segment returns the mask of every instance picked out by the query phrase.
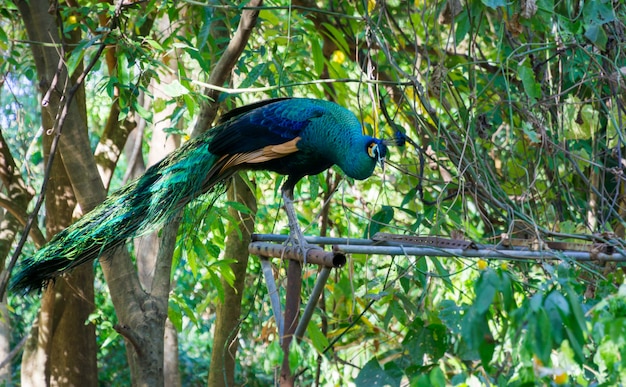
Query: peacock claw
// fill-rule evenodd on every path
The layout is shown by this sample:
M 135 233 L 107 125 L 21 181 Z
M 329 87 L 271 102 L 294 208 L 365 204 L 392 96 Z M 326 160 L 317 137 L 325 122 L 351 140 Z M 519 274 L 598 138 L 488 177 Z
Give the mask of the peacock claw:
M 304 265 L 307 261 L 307 255 L 310 250 L 321 249 L 319 246 L 309 244 L 306 240 L 296 220 L 288 219 L 290 220 L 289 225 L 290 231 L 289 236 L 285 244 L 289 246 L 297 247 L 302 255 L 302 259 Z M 287 212 L 290 213 L 289 209 Z
M 309 244 L 305 239 L 302 233 L 301 233 L 299 229 L 295 233 L 291 232 L 288 238 L 285 243 L 286 246 L 292 246 L 297 248 L 302 256 L 303 264 L 307 264 L 307 259 L 308 253 L 312 250 L 319 250 L 323 249 L 320 246 Z
M 302 258 L 305 265 L 307 260 L 307 255 L 310 250 L 321 249 L 319 246 L 309 244 L 306 240 L 297 222 L 297 217 L 293 206 L 292 191 L 291 189 L 283 189 L 283 195 L 284 207 L 287 214 L 290 232 L 289 237 L 285 243 L 285 245 L 290 245 L 296 247 L 298 247 L 303 258 Z

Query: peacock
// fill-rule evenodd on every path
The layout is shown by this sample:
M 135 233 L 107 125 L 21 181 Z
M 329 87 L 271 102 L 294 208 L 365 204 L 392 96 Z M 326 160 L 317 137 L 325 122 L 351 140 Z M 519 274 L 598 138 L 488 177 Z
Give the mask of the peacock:
M 362 134 L 361 124 L 353 113 L 338 104 L 323 100 L 300 98 L 281 98 L 267 100 L 236 108 L 224 114 L 216 126 L 188 142 L 145 171 L 142 176 L 113 193 L 98 206 L 55 236 L 33 256 L 22 260 L 11 282 L 11 289 L 22 293 L 40 289 L 56 277 L 77 266 L 92 261 L 108 251 L 125 243 L 128 239 L 145 234 L 162 226 L 189 202 L 206 193 L 221 194 L 231 176 L 239 170 L 267 170 L 288 176 L 281 189 L 292 237 L 303 248 L 305 242 L 297 222 L 293 201 L 293 187 L 304 176 L 317 174 L 336 164 L 349 177 L 359 180 L 367 179 L 373 172 L 377 164 L 383 165 L 387 151 L 385 141 Z

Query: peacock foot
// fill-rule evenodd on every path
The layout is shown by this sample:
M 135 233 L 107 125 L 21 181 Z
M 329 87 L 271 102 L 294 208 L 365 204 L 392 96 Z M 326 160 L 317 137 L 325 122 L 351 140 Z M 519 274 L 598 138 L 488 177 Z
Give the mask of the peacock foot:
M 291 233 L 285 243 L 286 246 L 292 246 L 297 248 L 301 254 L 303 263 L 306 264 L 307 262 L 307 257 L 308 253 L 312 250 L 322 250 L 321 247 L 313 244 L 309 244 L 305 239 L 301 232 L 300 235 L 295 236 L 295 235 Z M 294 234 L 298 234 L 297 232 Z

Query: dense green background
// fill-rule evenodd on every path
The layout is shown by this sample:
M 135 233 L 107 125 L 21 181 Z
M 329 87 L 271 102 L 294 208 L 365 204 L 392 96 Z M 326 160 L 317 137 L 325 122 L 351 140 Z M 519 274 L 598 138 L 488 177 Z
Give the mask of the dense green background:
M 297 206 L 306 234 L 361 238 L 380 232 L 465 238 L 481 243 L 496 243 L 502 234 L 534 240 L 597 241 L 610 243 L 622 252 L 626 209 L 624 194 L 626 91 L 626 6 L 620 1 L 471 1 L 398 1 L 266 2 L 251 40 L 235 67 L 232 84 L 221 97 L 226 108 L 271 97 L 300 96 L 330 99 L 354 111 L 364 124 L 364 132 L 390 139 L 398 129 L 418 144 L 392 148 L 387 167 L 365 182 L 349 181 L 337 169 L 305 180 L 296 188 Z M 291 351 L 299 384 L 356 385 L 445 385 L 573 383 L 580 385 L 626 383 L 626 296 L 621 268 L 612 263 L 576 262 L 564 255 L 552 261 L 480 261 L 464 258 L 352 256 L 347 267 L 333 273 L 305 341 Z M 171 132 L 188 136 L 203 97 L 202 90 L 222 45 L 217 31 L 236 27 L 243 3 L 149 2 L 124 9 L 117 33 L 117 74 L 98 63 L 87 79 L 88 114 L 94 147 L 98 140 L 113 98 L 119 98 L 122 120 L 133 114 L 146 121 L 148 139 L 154 112 L 175 103 Z M 223 292 L 217 276 L 227 274 L 222 256 L 231 203 L 221 199 L 210 211 L 201 199 L 186 209 L 176 252 L 169 316 L 179 334 L 182 385 L 206 384 L 215 303 Z M 18 12 L 10 4 L 0 12 L 0 128 L 28 184 L 38 190 L 42 176 L 36 72 Z M 250 259 L 244 297 L 236 381 L 250 385 L 268 385 L 282 356 L 258 260 Z M 96 283 L 97 311 L 92 317 L 98 328 L 100 379 L 105 384 L 125 384 L 129 378 L 123 343 L 114 330 L 115 314 L 101 276 Z M 99 16 L 115 10 L 106 3 L 82 1 L 80 5 L 59 5 L 66 32 L 82 30 L 84 39 L 71 51 L 66 64 L 70 72 L 97 51 Z M 254 231 L 258 233 L 285 233 L 286 218 L 280 208 L 280 177 L 261 172 L 247 175 L 255 181 L 259 207 Z M 138 100 L 163 64 L 163 54 L 177 57 L 176 81 L 161 86 L 168 98 L 157 99 L 149 110 Z M 15 316 L 12 335 L 15 345 L 28 330 L 39 298 L 8 295 Z M 313 288 L 315 269 L 306 268 L 303 297 Z M 119 187 L 126 170 L 122 159 L 111 186 Z M 323 202 L 335 189 L 325 221 L 319 221 Z M 170 23 L 165 31 L 157 21 L 167 16 Z M 14 379 L 19 380 L 19 359 L 15 359 Z

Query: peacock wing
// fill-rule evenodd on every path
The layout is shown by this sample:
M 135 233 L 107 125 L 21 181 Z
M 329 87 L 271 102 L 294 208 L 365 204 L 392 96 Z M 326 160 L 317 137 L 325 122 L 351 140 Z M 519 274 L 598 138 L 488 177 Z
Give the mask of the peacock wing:
M 249 109 L 237 115 L 233 115 L 230 119 L 213 129 L 213 137 L 209 145 L 209 152 L 216 155 L 221 156 L 252 153 L 259 156 L 277 158 L 296 151 L 297 140 L 301 133 L 308 125 L 311 119 L 325 114 L 326 110 L 322 107 L 311 103 L 306 99 L 284 99 L 280 100 L 272 100 L 253 109 Z

